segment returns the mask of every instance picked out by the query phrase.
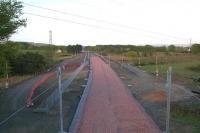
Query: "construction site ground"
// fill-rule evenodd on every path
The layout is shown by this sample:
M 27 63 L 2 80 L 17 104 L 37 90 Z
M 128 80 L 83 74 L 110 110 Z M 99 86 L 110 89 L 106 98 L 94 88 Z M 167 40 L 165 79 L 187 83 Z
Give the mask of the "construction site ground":
M 26 107 L 11 118 L 6 122 L 0 126 L 0 132 L 3 133 L 14 133 L 12 132 L 21 133 L 45 133 L 43 132 L 53 133 L 58 132 L 59 128 L 59 104 L 57 103 L 52 110 L 46 113 L 35 113 L 33 110 L 57 87 L 57 80 L 54 76 L 43 83 L 36 91 L 35 96 L 42 93 L 46 89 L 50 88 L 47 93 L 38 98 L 35 102 L 35 106 L 28 108 Z M 35 77 L 31 79 L 25 81 L 4 91 L 0 98 L 0 121 L 2 121 L 9 116 L 14 112 L 26 105 L 26 101 L 32 85 L 39 79 L 40 79 L 43 74 Z M 83 90 L 82 84 L 85 84 L 86 81 L 84 80 L 88 75 L 88 66 L 86 66 L 78 75 L 69 87 L 70 91 L 63 93 L 63 102 L 64 126 L 66 131 L 71 121 L 76 110 L 76 107 L 80 99 L 80 96 Z M 78 56 L 67 60 L 61 63 L 80 63 L 84 60 L 82 56 Z M 68 69 L 64 70 L 61 78 L 65 81 L 68 77 L 76 68 Z
M 159 127 L 162 131 L 165 131 L 166 119 L 166 86 L 165 88 L 166 81 L 156 77 L 157 76 L 148 73 L 136 67 L 132 66 L 130 66 L 131 70 L 125 69 L 120 63 L 112 62 L 111 61 L 111 65 L 114 70 L 129 89 L 134 97 L 138 100 L 140 104 L 144 107 L 146 111 L 149 115 Z M 197 99 L 193 93 L 192 93 L 184 86 L 176 84 L 173 84 L 172 89 L 172 95 L 171 110 L 173 110 L 176 105 L 179 104 L 191 104 L 195 103 L 199 104 L 198 100 Z M 174 133 L 187 133 L 192 132 L 192 127 L 179 122 L 174 119 L 173 118 L 171 113 L 170 128 L 171 132 Z M 128 66 L 130 65 L 125 65 Z

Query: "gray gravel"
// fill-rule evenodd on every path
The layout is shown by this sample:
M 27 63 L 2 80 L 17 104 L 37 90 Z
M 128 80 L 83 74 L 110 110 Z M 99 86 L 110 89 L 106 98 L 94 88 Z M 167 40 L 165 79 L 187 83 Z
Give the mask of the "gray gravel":
M 165 129 L 166 100 L 157 101 L 147 99 L 143 98 L 153 92 L 160 91 L 165 93 L 165 81 L 163 81 L 157 78 L 153 75 L 141 70 L 136 67 L 125 64 L 122 65 L 114 62 L 112 62 L 112 67 L 122 80 L 129 89 L 134 97 L 138 100 L 145 109 L 146 111 L 160 128 L 160 129 L 164 131 Z M 193 94 L 185 87 L 180 85 L 174 84 L 173 83 L 172 94 L 172 103 L 182 103 L 182 102 L 186 103 L 185 101 L 189 102 L 191 99 L 195 99 Z M 171 121 L 171 125 L 172 133 L 188 133 L 188 131 L 191 131 L 190 127 L 181 124 L 176 122 L 172 119 Z

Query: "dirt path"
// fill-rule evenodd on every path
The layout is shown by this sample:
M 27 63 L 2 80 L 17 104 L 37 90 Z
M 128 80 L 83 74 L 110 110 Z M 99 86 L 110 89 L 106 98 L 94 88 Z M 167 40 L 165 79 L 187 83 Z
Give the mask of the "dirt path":
M 85 104 L 79 125 L 77 128 L 76 133 L 137 133 L 160 133 L 160 131 L 151 119 L 145 112 L 138 102 L 131 96 L 129 92 L 113 70 L 98 57 L 91 57 L 92 73 L 92 81 L 89 89 L 89 93 L 87 98 Z

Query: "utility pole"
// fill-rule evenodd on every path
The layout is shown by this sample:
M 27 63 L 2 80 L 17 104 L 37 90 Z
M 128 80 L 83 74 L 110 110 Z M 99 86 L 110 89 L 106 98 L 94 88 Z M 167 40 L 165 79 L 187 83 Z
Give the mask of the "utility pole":
M 192 39 L 190 37 L 189 43 L 189 47 L 188 52 L 191 52 L 192 43 Z
M 138 62 L 138 66 L 141 67 L 141 60 L 139 55 Z
M 123 64 L 124 60 L 124 54 L 122 54 L 121 57 L 121 64 Z
M 64 132 L 63 127 L 63 114 L 62 101 L 62 94 L 61 81 L 62 76 L 61 73 L 61 69 L 62 68 L 58 67 L 58 87 L 59 91 L 60 103 L 60 129 L 59 133 L 65 133 L 67 132 Z
M 6 61 L 6 80 L 5 87 L 6 89 L 10 86 L 9 85 L 8 78 L 9 80 L 8 71 L 8 63 Z
M 123 59 L 124 61 L 123 57 L 123 53 L 121 56 L 121 69 L 123 66 Z
M 109 56 L 109 66 L 110 64 L 110 54 Z
M 50 29 L 49 34 L 49 43 L 51 46 L 52 42 L 52 31 Z

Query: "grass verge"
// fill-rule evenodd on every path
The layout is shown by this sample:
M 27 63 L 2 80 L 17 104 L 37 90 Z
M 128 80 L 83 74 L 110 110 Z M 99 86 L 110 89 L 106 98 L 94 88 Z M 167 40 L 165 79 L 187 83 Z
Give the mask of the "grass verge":
M 200 89 L 200 83 L 192 81 L 195 79 L 199 77 L 200 75 L 200 61 L 193 61 L 189 62 L 179 63 L 166 64 L 162 64 L 157 66 L 159 71 L 159 74 L 165 78 L 166 72 L 169 66 L 172 66 L 172 76 L 174 80 L 177 80 L 187 84 L 189 84 L 195 87 Z M 151 73 L 155 73 L 156 67 L 155 65 L 145 65 L 140 67 L 146 71 Z M 193 69 L 194 68 L 196 69 Z
M 173 106 L 172 115 L 173 119 L 175 119 L 175 121 L 179 122 L 179 123 L 188 125 L 192 127 L 192 132 L 190 133 L 200 133 L 200 105 L 195 104 L 197 105 L 181 106 L 179 105 Z

